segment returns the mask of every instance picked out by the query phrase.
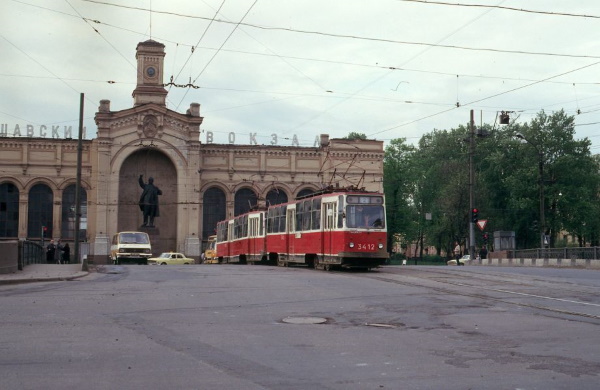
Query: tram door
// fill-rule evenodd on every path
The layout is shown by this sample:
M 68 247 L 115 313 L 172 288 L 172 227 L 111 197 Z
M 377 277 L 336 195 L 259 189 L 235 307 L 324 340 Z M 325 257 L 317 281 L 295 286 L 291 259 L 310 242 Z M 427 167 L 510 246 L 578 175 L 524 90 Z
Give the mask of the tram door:
M 296 210 L 293 208 L 287 207 L 286 230 L 286 236 L 287 244 L 286 242 L 288 257 L 291 261 L 295 256 L 295 243 L 296 237 L 295 239 L 296 225 Z
M 262 248 L 259 247 L 259 236 L 260 234 L 259 229 L 259 225 L 261 214 L 256 215 L 248 216 L 248 244 L 249 246 L 248 255 L 251 261 L 254 260 L 260 260 L 259 256 Z
M 337 202 L 324 202 L 322 210 L 324 214 L 323 219 L 323 252 L 325 259 L 329 258 L 333 255 L 338 255 L 334 253 L 334 243 L 335 237 L 334 233 L 337 211 Z
M 227 238 L 227 243 L 225 256 L 227 260 L 226 261 L 228 263 L 232 255 L 233 248 L 232 247 L 234 244 L 233 239 L 234 241 L 234 221 L 233 219 L 228 221 Z

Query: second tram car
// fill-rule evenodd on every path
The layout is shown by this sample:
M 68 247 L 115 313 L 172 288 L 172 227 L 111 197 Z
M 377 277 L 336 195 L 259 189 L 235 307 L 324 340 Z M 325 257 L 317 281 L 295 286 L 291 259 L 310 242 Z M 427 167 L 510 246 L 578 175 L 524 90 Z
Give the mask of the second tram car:
M 294 264 L 302 264 L 319 269 L 346 268 L 370 269 L 384 264 L 388 257 L 384 194 L 353 189 L 331 189 L 303 197 L 288 203 L 271 206 L 264 210 L 252 211 L 225 221 L 219 222 L 217 226 L 217 255 L 220 261 L 245 263 L 266 262 L 283 266 Z

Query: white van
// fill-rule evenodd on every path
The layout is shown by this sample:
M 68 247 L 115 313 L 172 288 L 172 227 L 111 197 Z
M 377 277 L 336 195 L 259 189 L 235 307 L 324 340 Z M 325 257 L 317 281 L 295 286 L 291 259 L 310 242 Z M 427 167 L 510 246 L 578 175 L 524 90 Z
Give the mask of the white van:
M 127 232 L 120 232 L 115 234 L 112 239 L 111 248 L 111 259 L 114 264 L 147 264 L 147 259 L 152 257 L 151 246 L 150 240 L 148 234 L 144 232 L 129 231 Z

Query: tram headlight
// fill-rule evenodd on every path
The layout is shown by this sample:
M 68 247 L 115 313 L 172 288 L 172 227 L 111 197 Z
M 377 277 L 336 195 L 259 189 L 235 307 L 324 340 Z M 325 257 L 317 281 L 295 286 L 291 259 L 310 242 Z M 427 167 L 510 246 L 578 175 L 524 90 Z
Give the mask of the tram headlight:
M 378 246 L 379 249 L 383 249 L 384 245 L 381 243 L 379 243 Z
M 354 248 L 354 246 L 355 246 L 353 242 L 350 242 L 349 245 L 350 248 Z

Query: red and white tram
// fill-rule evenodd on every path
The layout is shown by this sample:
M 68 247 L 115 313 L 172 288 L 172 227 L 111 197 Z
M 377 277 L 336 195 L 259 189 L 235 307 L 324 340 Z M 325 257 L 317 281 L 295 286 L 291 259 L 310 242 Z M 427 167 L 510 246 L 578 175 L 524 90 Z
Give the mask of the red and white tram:
M 217 255 L 220 261 L 245 263 L 250 262 L 261 262 L 276 263 L 281 266 L 292 264 L 303 264 L 311 267 L 324 269 L 337 268 L 356 268 L 369 269 L 384 264 L 388 257 L 384 194 L 354 189 L 330 189 L 309 195 L 288 203 L 271 206 L 264 210 L 252 211 L 217 224 Z

